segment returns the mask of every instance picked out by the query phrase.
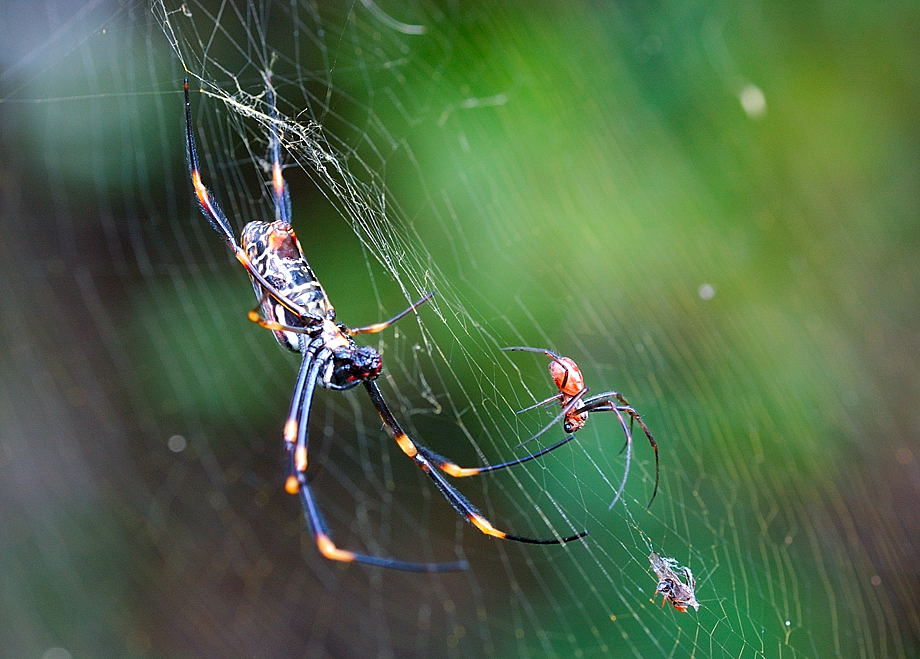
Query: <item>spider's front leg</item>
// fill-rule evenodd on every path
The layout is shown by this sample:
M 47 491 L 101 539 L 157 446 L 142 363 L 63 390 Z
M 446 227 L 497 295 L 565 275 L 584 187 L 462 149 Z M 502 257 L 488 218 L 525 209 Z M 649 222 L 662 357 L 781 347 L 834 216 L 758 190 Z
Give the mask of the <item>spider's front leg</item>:
M 580 412 L 581 408 L 578 408 L 580 402 L 589 390 L 586 386 L 580 390 L 568 401 L 564 405 L 560 413 L 535 434 L 529 438 L 519 443 L 516 447 L 521 447 L 538 438 L 550 430 L 554 425 L 567 417 L 574 412 Z M 560 394 L 547 401 L 557 399 L 564 399 L 564 394 Z M 522 411 L 526 411 L 537 406 L 533 406 Z M 576 427 L 573 432 L 578 429 Z M 541 402 L 538 406 L 543 404 Z
M 352 337 L 360 334 L 381 332 L 391 325 L 404 317 L 432 298 L 436 293 L 430 292 L 396 315 L 388 320 L 357 328 L 347 328 L 346 333 Z
M 208 220 L 212 227 L 223 239 L 238 261 L 264 290 L 268 291 L 284 306 L 297 315 L 302 315 L 305 311 L 302 307 L 271 285 L 262 274 L 255 268 L 247 255 L 237 242 L 231 230 L 229 222 L 217 202 L 204 184 L 202 179 L 192 121 L 188 78 L 184 82 L 184 90 L 186 125 L 186 158 L 191 182 L 202 213 Z

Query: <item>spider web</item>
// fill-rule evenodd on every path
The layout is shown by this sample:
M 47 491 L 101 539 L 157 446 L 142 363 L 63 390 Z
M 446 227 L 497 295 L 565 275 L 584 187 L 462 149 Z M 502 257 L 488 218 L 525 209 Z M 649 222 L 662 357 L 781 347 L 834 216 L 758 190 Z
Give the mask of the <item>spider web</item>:
M 908 656 L 920 639 L 916 377 L 903 355 L 917 353 L 916 254 L 916 92 L 885 73 L 917 48 L 902 19 L 811 15 L 779 3 L 765 14 L 675 4 L 654 9 L 519 3 L 498 9 L 447 3 L 380 3 L 240 2 L 10 6 L 0 78 L 3 303 L 2 478 L 2 636 L 11 655 L 140 654 L 799 656 Z M 514 413 L 554 392 L 542 356 L 498 351 L 506 345 L 546 346 L 577 360 L 592 391 L 623 391 L 647 421 L 661 445 L 662 487 L 649 510 L 655 462 L 638 434 L 625 496 L 608 511 L 625 467 L 615 417 L 596 414 L 570 445 L 525 466 L 454 482 L 499 528 L 535 538 L 591 531 L 585 541 L 540 548 L 488 539 L 464 522 L 388 439 L 362 390 L 318 393 L 311 422 L 311 483 L 339 547 L 405 560 L 470 561 L 467 573 L 418 575 L 325 561 L 306 532 L 298 501 L 284 493 L 281 430 L 298 362 L 244 317 L 255 302 L 245 275 L 195 208 L 183 162 L 181 78 L 189 76 L 204 179 L 238 231 L 247 220 L 271 217 L 264 73 L 271 70 L 296 230 L 342 321 L 357 326 L 388 317 L 429 290 L 438 295 L 411 317 L 367 341 L 384 355 L 381 388 L 410 435 L 466 467 L 509 460 L 554 411 Z M 694 570 L 699 612 L 657 608 L 648 556 L 653 550 Z M 841 44 L 845 36 L 873 46 L 869 62 Z

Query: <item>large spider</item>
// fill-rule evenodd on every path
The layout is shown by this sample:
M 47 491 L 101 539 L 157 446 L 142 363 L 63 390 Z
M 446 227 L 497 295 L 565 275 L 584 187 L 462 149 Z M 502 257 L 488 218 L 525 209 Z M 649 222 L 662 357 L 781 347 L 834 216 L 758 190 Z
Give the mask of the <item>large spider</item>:
M 612 509 L 625 489 L 631 458 L 633 421 L 639 424 L 653 449 L 655 457 L 655 483 L 653 493 L 647 505 L 649 507 L 657 494 L 659 482 L 659 459 L 657 443 L 643 419 L 620 392 L 610 391 L 586 397 L 589 390 L 585 383 L 583 374 L 575 361 L 547 349 L 524 346 L 509 346 L 501 349 L 505 351 L 521 351 L 541 353 L 549 358 L 549 372 L 559 393 L 517 412 L 519 414 L 558 401 L 563 409 L 553 420 L 534 435 L 517 446 L 521 446 L 541 436 L 562 419 L 565 433 L 575 433 L 586 425 L 589 413 L 605 411 L 614 412 L 625 435 L 626 464 L 620 485 L 608 509 Z M 622 414 L 628 415 L 630 419 L 628 428 Z
M 500 464 L 463 468 L 408 437 L 389 409 L 375 381 L 382 369 L 381 355 L 372 347 L 356 345 L 353 336 L 380 332 L 428 301 L 433 294 L 429 293 L 389 320 L 353 329 L 336 321 L 334 308 L 307 261 L 291 224 L 291 204 L 287 185 L 283 177 L 275 105 L 270 76 L 266 75 L 267 96 L 272 122 L 269 136 L 275 221 L 250 221 L 244 228 L 238 245 L 227 219 L 202 182 L 192 124 L 188 79 L 184 83 L 187 157 L 192 184 L 202 212 L 250 276 L 259 303 L 249 314 L 249 319 L 272 332 L 278 344 L 303 356 L 283 434 L 290 465 L 284 488 L 302 499 L 306 522 L 322 555 L 334 561 L 354 562 L 412 571 L 435 572 L 467 569 L 467 562 L 427 563 L 406 562 L 339 549 L 333 542 L 306 478 L 309 412 L 317 383 L 326 389 L 345 390 L 363 384 L 375 409 L 399 448 L 432 480 L 457 513 L 484 534 L 502 539 L 535 544 L 559 544 L 585 537 L 587 530 L 565 537 L 535 539 L 498 530 L 440 472 L 455 477 L 466 477 L 514 466 L 539 457 L 571 441 L 572 435 L 538 452 Z

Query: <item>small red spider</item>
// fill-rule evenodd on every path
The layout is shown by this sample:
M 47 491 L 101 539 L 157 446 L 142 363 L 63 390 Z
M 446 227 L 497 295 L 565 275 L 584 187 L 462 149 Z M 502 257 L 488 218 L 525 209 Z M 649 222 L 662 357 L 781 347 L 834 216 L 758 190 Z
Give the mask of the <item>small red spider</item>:
M 659 459 L 657 443 L 647 426 L 639 414 L 620 393 L 613 390 L 585 398 L 589 390 L 579 367 L 573 359 L 562 356 L 548 349 L 523 346 L 502 347 L 502 351 L 525 351 L 545 354 L 550 360 L 549 372 L 559 393 L 519 411 L 518 414 L 543 406 L 556 401 L 560 402 L 562 410 L 553 420 L 533 436 L 523 442 L 519 446 L 527 443 L 541 436 L 561 419 L 566 433 L 575 433 L 586 425 L 588 416 L 591 412 L 610 411 L 616 414 L 625 436 L 626 465 L 621 483 L 612 502 L 607 508 L 611 509 L 619 499 L 625 487 L 630 464 L 632 448 L 632 429 L 634 420 L 641 427 L 655 453 L 655 484 L 652 496 L 647 505 L 649 507 L 657 494 L 659 482 Z M 622 414 L 627 414 L 630 419 L 628 428 Z

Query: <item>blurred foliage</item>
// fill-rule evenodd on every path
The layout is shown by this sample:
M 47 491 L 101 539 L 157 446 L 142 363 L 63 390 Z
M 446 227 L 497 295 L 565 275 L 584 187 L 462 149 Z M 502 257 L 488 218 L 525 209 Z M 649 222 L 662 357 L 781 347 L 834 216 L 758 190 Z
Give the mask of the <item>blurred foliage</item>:
M 24 571 L 2 599 L 12 654 L 33 654 L 59 644 L 84 653 L 211 653 L 227 648 L 346 654 L 388 643 L 374 634 L 416 629 L 390 611 L 413 599 L 444 608 L 414 641 L 391 641 L 401 654 L 498 650 L 501 654 L 635 652 L 640 654 L 910 656 L 920 644 L 918 397 L 920 244 L 916 184 L 920 177 L 917 3 L 775 2 L 765 4 L 623 3 L 383 6 L 428 28 L 426 37 L 394 36 L 354 5 L 346 18 L 325 6 L 321 26 L 362 24 L 361 40 L 347 27 L 299 62 L 316 77 L 295 77 L 295 34 L 279 11 L 268 18 L 283 113 L 297 117 L 312 102 L 330 104 L 318 117 L 359 179 L 379 178 L 404 222 L 399 228 L 431 262 L 443 300 L 424 312 L 427 336 L 446 351 L 444 360 L 413 361 L 420 331 L 411 325 L 382 343 L 391 375 L 385 384 L 434 448 L 456 457 L 496 459 L 516 443 L 469 420 L 463 402 L 508 417 L 508 407 L 551 392 L 543 360 L 490 354 L 451 312 L 459 300 L 494 348 L 510 344 L 546 345 L 577 359 L 595 391 L 616 387 L 641 410 L 661 442 L 663 489 L 653 508 L 606 511 L 608 476 L 621 474 L 607 419 L 594 419 L 578 440 L 598 464 L 553 456 L 538 501 L 584 512 L 594 534 L 591 557 L 537 555 L 465 542 L 482 575 L 470 592 L 450 586 L 449 594 L 387 574 L 407 591 L 378 602 L 363 573 L 336 574 L 338 598 L 324 614 L 317 606 L 333 576 L 297 546 L 301 525 L 296 506 L 276 492 L 279 459 L 273 441 L 297 365 L 244 318 L 253 301 L 246 279 L 190 205 L 182 162 L 178 65 L 146 9 L 106 6 L 77 20 L 62 4 L 49 14 L 47 33 L 68 24 L 74 50 L 39 57 L 11 36 L 0 113 L 4 154 L 3 185 L 6 369 L 3 461 L 11 501 L 0 569 L 15 573 L 42 547 L 48 570 Z M 452 523 L 404 463 L 367 466 L 366 448 L 325 444 L 323 484 L 331 492 L 329 517 L 363 543 L 378 514 L 381 551 L 449 553 Z M 313 265 L 347 323 L 364 324 L 403 306 L 405 296 L 299 166 L 289 168 L 297 229 Z M 260 126 L 201 93 L 194 99 L 209 183 L 239 225 L 269 208 L 251 152 L 260 153 Z M 653 607 L 644 538 L 695 570 L 702 609 L 685 617 Z M 246 75 L 232 82 L 213 67 L 204 73 L 228 91 L 260 92 L 253 55 L 216 44 L 208 57 Z M 362 423 L 357 396 L 325 403 L 319 421 L 328 436 Z M 524 497 L 524 484 L 462 485 L 503 513 Z M 651 484 L 651 455 L 638 438 L 628 500 L 645 501 Z M 370 616 L 366 631 L 349 638 L 333 621 L 354 610 Z M 116 637 L 83 633 L 97 617 L 118 618 Z M 372 488 L 357 508 L 339 497 L 353 481 Z M 291 608 L 315 624 L 318 639 L 288 625 Z M 188 435 L 190 450 L 177 458 L 165 448 L 171 434 Z M 397 272 L 423 275 L 393 247 Z M 557 597 L 543 600 L 531 570 L 538 571 Z M 520 436 L 540 425 L 536 417 L 513 424 Z M 207 7 L 191 2 L 194 21 L 212 20 Z M 481 378 L 495 379 L 496 398 L 487 400 Z M 71 553 L 47 550 L 48 533 Z M 611 610 L 596 610 L 594 587 Z

